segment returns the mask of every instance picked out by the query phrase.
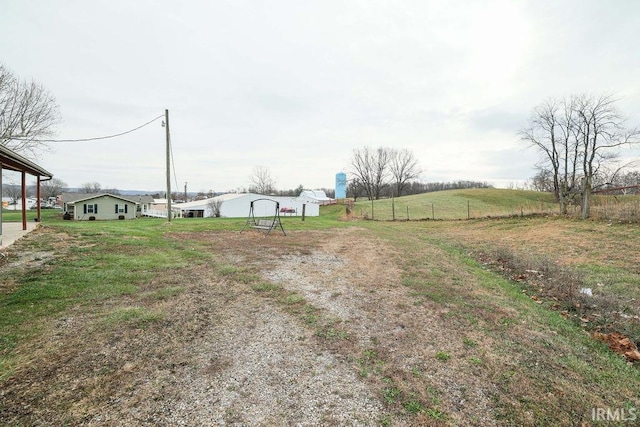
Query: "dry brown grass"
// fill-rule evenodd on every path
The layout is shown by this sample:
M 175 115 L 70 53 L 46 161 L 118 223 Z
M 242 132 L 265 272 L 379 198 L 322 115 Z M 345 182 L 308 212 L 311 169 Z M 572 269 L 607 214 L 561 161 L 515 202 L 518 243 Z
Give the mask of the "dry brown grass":
M 431 227 L 435 235 L 473 251 L 473 256 L 485 264 L 493 267 L 510 279 L 522 283 L 526 292 L 534 297 L 545 299 L 553 309 L 561 310 L 575 318 L 591 331 L 606 332 L 621 332 L 640 343 L 640 276 L 638 266 L 640 262 L 640 228 L 634 224 L 613 224 L 604 222 L 541 218 L 461 222 L 455 228 L 435 224 Z M 594 296 L 588 296 L 580 291 L 586 288 L 590 288 Z

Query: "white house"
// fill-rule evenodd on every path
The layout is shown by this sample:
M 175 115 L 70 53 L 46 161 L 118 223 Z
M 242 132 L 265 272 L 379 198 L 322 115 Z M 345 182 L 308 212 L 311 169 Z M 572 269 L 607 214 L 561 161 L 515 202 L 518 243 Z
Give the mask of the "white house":
M 191 202 L 172 205 L 172 210 L 183 217 L 209 217 L 213 216 L 213 208 L 215 204 L 219 204 L 220 216 L 230 218 L 239 218 L 248 217 L 250 210 L 251 202 L 254 202 L 254 211 L 253 213 L 255 217 L 273 217 L 276 213 L 276 201 L 278 204 L 278 212 L 280 216 L 302 216 L 304 208 L 304 216 L 319 216 L 319 204 L 311 200 L 301 200 L 297 198 L 269 196 L 251 193 L 230 193 L 210 198 Z
M 152 208 L 150 207 L 153 205 L 154 201 L 153 197 L 149 195 L 129 195 L 125 196 L 120 196 L 126 199 L 137 203 L 137 213 L 139 217 L 143 212 L 145 212 Z
M 77 220 L 102 220 L 135 219 L 136 217 L 138 203 L 124 196 L 114 195 L 106 193 L 98 194 L 71 194 L 63 196 L 64 202 L 64 209 L 69 218 Z

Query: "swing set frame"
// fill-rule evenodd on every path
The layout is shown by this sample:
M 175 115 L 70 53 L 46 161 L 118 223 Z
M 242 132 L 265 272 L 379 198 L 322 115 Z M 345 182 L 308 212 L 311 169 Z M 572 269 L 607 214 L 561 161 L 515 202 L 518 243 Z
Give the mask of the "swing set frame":
M 250 202 L 250 210 L 245 224 L 240 232 L 242 233 L 246 228 L 256 229 L 264 233 L 264 237 L 268 236 L 272 230 L 279 227 L 286 237 L 286 233 L 281 223 L 280 214 L 279 202 L 275 200 L 266 198 L 259 198 L 261 199 L 256 199 Z M 260 201 L 268 201 L 275 204 L 275 211 L 274 215 L 271 219 L 261 218 L 255 219 L 254 203 Z

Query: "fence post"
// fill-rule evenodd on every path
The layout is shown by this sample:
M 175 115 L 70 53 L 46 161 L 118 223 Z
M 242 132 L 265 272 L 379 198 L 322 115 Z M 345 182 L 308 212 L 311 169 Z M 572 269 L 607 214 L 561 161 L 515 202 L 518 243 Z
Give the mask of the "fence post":
M 392 220 L 395 221 L 395 200 L 392 194 Z
M 432 204 L 432 220 L 435 220 L 434 205 L 432 202 L 431 206 Z
M 374 201 L 372 197 L 371 202 L 371 208 L 372 210 L 371 219 L 374 220 Z
M 406 206 L 407 212 L 407 220 L 409 220 L 409 209 L 408 205 Z
M 470 217 L 470 202 L 468 199 L 467 204 L 467 212 L 468 210 L 467 214 L 468 212 L 467 218 L 469 221 Z

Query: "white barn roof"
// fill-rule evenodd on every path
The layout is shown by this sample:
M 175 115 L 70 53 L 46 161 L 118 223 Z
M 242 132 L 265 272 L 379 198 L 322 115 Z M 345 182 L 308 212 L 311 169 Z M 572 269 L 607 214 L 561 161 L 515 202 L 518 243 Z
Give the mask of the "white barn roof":
M 334 202 L 334 200 L 326 196 L 325 192 L 321 190 L 303 190 L 300 194 L 296 199 L 300 201 L 320 203 L 321 205 L 330 204 Z

